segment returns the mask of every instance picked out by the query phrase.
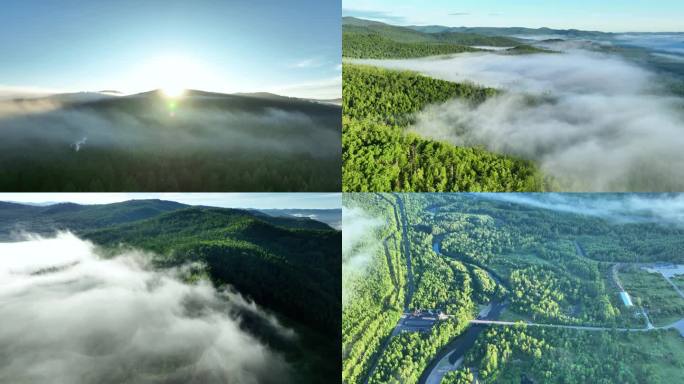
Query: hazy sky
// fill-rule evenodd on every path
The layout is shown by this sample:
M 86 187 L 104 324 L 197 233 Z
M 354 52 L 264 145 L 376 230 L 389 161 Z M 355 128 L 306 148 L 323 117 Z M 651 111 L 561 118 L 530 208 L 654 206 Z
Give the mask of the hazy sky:
M 300 0 L 281 1 L 277 0 L 145 0 L 67 0 L 55 1 L 33 0 L 4 0 L 0 14 L 0 88 L 14 90 L 94 91 L 111 89 L 129 93 L 164 87 L 182 87 L 224 92 L 270 91 L 293 96 L 323 98 L 341 97 L 340 1 Z
M 173 201 L 193 205 L 201 205 L 232 208 L 250 208 L 263 209 L 276 208 L 283 209 L 287 208 L 318 209 L 341 208 L 341 193 L 336 193 L 0 193 L 0 201 L 8 201 L 30 203 L 63 202 L 72 202 L 82 204 L 103 204 L 136 199 L 159 199 Z
M 534 27 L 546 27 L 566 29 L 572 28 L 579 29 L 617 32 L 632 31 L 650 31 L 654 32 L 669 31 L 684 31 L 684 0 L 606 0 L 602 1 L 590 0 L 520 0 L 513 1 L 495 0 L 429 0 L 343 0 L 343 15 L 367 18 L 399 25 L 415 24 L 420 25 L 436 24 L 451 26 Z

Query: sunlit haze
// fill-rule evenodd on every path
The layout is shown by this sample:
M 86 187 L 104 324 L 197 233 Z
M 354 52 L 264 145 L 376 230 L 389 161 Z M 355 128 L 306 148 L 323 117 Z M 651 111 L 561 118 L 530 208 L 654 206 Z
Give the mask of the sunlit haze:
M 310 0 L 289 1 L 286 8 L 278 1 L 152 1 L 95 1 L 75 0 L 59 2 L 3 0 L 0 16 L 0 95 L 10 93 L 42 93 L 114 90 L 126 95 L 160 88 L 168 96 L 179 97 L 186 88 L 225 93 L 244 92 L 270 92 L 295 97 L 329 99 L 341 97 L 340 44 L 340 4 Z

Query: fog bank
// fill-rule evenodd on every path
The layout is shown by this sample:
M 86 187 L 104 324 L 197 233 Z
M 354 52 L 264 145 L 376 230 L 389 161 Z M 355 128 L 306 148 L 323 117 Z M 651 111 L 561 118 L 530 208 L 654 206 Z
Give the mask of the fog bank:
M 266 152 L 278 154 L 306 154 L 316 157 L 330 157 L 340 153 L 340 133 L 337 129 L 339 116 L 334 113 L 309 114 L 302 110 L 272 107 L 258 108 L 223 108 L 211 105 L 210 100 L 204 105 L 201 97 L 171 101 L 156 97 L 133 96 L 128 98 L 111 102 L 83 104 L 76 107 L 66 105 L 53 98 L 26 100 L 0 100 L 0 127 L 4 140 L 0 148 L 21 148 L 47 145 L 69 151 L 96 149 L 119 149 L 157 152 L 161 150 L 210 151 L 229 151 L 245 153 Z M 85 137 L 89 138 L 83 146 L 73 146 Z
M 415 70 L 435 78 L 458 82 L 466 81 L 502 89 L 506 92 L 478 106 L 472 106 L 457 100 L 429 107 L 416 116 L 416 122 L 410 129 L 420 135 L 464 146 L 482 146 L 492 151 L 516 155 L 536 161 L 542 170 L 556 179 L 563 191 L 684 191 L 684 150 L 684 100 L 666 92 L 658 77 L 648 70 L 616 56 L 579 49 L 572 49 L 560 54 L 544 54 L 509 56 L 479 53 L 411 60 L 363 61 L 372 64 L 390 68 Z
M 191 285 L 182 283 L 171 274 L 152 271 L 146 267 L 141 252 L 131 251 L 109 259 L 99 258 L 93 245 L 70 234 L 61 234 L 55 239 L 31 238 L 25 241 L 0 244 L 0 371 L 0 382 L 65 383 L 244 383 L 279 383 L 287 381 L 289 369 L 283 358 L 242 328 L 240 313 L 246 310 L 256 313 L 287 334 L 277 321 L 235 292 L 217 292 L 208 282 Z
M 343 262 L 342 269 L 342 274 L 343 294 L 342 300 L 344 305 L 352 292 L 355 280 L 363 277 L 381 243 L 376 237 L 375 231 L 383 224 L 381 220 L 372 217 L 362 209 L 357 207 L 343 207 L 342 214 L 342 258 Z
M 636 193 L 624 194 L 584 194 L 562 193 L 480 193 L 477 197 L 531 206 L 544 209 L 575 214 L 594 216 L 621 222 L 654 222 L 678 225 L 684 225 L 684 194 L 640 194 Z

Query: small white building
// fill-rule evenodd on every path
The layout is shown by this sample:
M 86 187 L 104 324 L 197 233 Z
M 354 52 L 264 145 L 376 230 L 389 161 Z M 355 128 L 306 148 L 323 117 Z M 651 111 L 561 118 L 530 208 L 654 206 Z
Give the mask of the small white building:
M 632 301 L 628 293 L 624 291 L 621 291 L 620 294 L 621 300 L 622 298 L 623 304 L 627 307 L 632 307 L 633 305 Z

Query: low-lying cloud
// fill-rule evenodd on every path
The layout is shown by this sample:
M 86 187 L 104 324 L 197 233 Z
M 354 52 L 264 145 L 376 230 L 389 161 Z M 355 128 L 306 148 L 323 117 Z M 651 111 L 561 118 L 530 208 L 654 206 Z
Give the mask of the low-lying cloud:
M 410 129 L 424 136 L 468 146 L 482 146 L 490 150 L 535 160 L 546 173 L 554 177 L 563 191 L 684 191 L 684 150 L 684 100 L 665 91 L 655 73 L 615 56 L 575 48 L 562 54 L 545 54 L 529 55 L 465 54 L 449 57 L 408 60 L 370 61 L 375 65 L 393 68 L 415 70 L 432 77 L 459 82 L 472 82 L 506 90 L 505 94 L 493 98 L 476 107 L 457 100 L 429 107 L 416 116 L 416 122 Z
M 145 267 L 141 253 L 132 251 L 107 259 L 99 258 L 93 245 L 70 234 L 61 234 L 53 239 L 35 238 L 13 243 L 0 243 L 0 319 L 0 381 L 16 383 L 186 383 L 279 383 L 287 381 L 290 369 L 281 356 L 241 327 L 241 314 L 247 311 L 262 317 L 286 336 L 292 332 L 281 327 L 277 321 L 235 292 L 218 292 L 208 283 L 184 284 L 170 274 L 153 271 Z
M 637 193 L 623 194 L 603 194 L 543 193 L 480 193 L 477 197 L 525 205 L 548 210 L 599 217 L 620 222 L 655 222 L 667 224 L 684 225 L 684 194 L 641 194 Z
M 332 111 L 326 112 L 317 111 L 310 114 L 305 109 L 271 107 L 223 108 L 209 101 L 205 106 L 201 97 L 171 101 L 151 96 L 146 99 L 134 96 L 124 100 L 112 100 L 75 106 L 63 105 L 52 99 L 14 100 L 0 101 L 0 129 L 3 139 L 0 149 L 10 151 L 19 148 L 36 148 L 36 143 L 64 150 L 116 149 L 146 151 L 153 153 L 163 151 L 214 151 L 240 153 L 306 154 L 318 158 L 337 156 L 341 153 L 339 123 L 339 115 Z M 89 138 L 85 144 L 74 146 L 85 137 Z
M 357 279 L 363 277 L 375 254 L 381 245 L 380 241 L 376 237 L 376 230 L 383 224 L 381 220 L 374 218 L 360 208 L 356 207 L 343 207 L 342 214 L 342 252 L 343 262 L 342 269 L 343 295 L 342 299 L 344 305 L 352 293 L 354 284 Z

